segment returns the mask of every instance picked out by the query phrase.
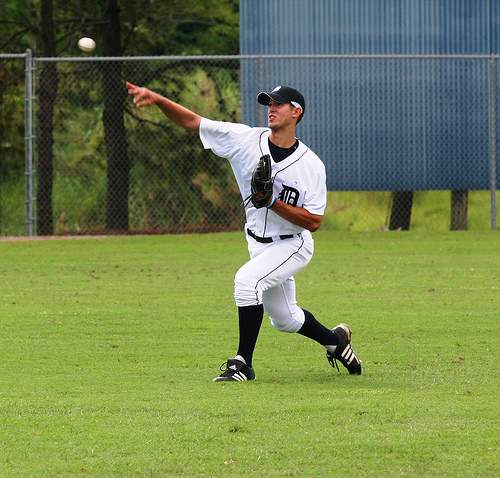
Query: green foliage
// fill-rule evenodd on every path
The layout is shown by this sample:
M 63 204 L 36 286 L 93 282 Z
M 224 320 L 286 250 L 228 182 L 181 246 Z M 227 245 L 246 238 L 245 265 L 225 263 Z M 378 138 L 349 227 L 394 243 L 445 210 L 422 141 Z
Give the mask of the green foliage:
M 186 231 L 193 230 L 235 229 L 240 225 L 242 216 L 239 195 L 229 164 L 219 158 L 212 157 L 204 151 L 198 138 L 171 124 L 165 124 L 162 114 L 155 109 L 131 113 L 127 121 L 129 148 L 133 162 L 132 175 L 133 181 L 130 203 L 133 209 L 131 216 L 139 220 L 133 224 L 137 229 Z M 149 86 L 201 114 L 214 118 L 223 117 L 236 119 L 239 115 L 239 104 L 233 99 L 239 97 L 239 86 L 224 69 L 202 65 L 197 66 L 187 65 L 174 74 L 170 71 L 156 77 Z M 227 101 L 223 95 L 232 99 Z
M 136 0 L 123 5 L 120 13 L 123 21 L 124 29 L 124 36 L 127 40 L 124 46 L 126 54 L 135 55 L 168 55 L 239 54 L 239 0 L 172 0 L 168 2 L 160 0 Z
M 233 274 L 247 258 L 244 240 L 240 233 L 82 240 L 0 242 L 0 272 L 3 280 L 0 313 L 0 475 L 11 478 L 88 477 L 329 477 L 343 475 L 358 477 L 490 477 L 498 475 L 498 381 L 495 373 L 499 359 L 499 237 L 491 233 L 326 233 L 316 232 L 316 256 L 307 269 L 296 276 L 300 304 L 309 309 L 327 326 L 347 321 L 353 329 L 353 345 L 363 360 L 366 374 L 356 377 L 339 374 L 326 363 L 323 348 L 299 335 L 279 333 L 264 321 L 254 358 L 257 380 L 251 383 L 212 384 L 220 363 L 233 354 L 237 343 L 237 320 L 232 298 Z
M 136 111 L 131 101 L 127 99 L 125 120 L 129 155 L 131 162 L 129 202 L 130 230 L 135 231 L 161 231 L 224 230 L 238 228 L 242 221 L 241 199 L 228 162 L 204 152 L 197 135 L 190 135 L 166 120 L 157 107 Z M 106 155 L 102 122 L 101 83 L 94 80 L 101 74 L 98 63 L 77 64 L 63 63 L 59 67 L 59 88 L 58 105 L 54 119 L 54 220 L 56 233 L 102 231 L 105 223 L 106 205 Z M 239 119 L 239 87 L 237 70 L 203 63 L 178 65 L 175 69 L 165 68 L 168 62 L 126 64 L 125 74 L 133 77 L 154 70 L 153 79 L 148 86 L 161 92 L 204 115 L 214 118 Z
M 25 168 L 24 159 L 24 64 L 23 59 L 15 60 L 0 59 L 0 189 L 5 181 L 18 177 L 22 174 Z
M 24 60 L 12 60 L 0 59 L 0 235 L 7 235 L 23 234 L 25 230 L 25 190 L 24 115 Z
M 102 115 L 102 109 L 99 103 L 83 108 L 72 107 L 72 122 L 57 116 L 59 126 L 56 130 L 54 154 L 55 160 L 54 168 L 56 172 L 55 176 L 53 197 L 54 201 L 54 222 L 57 233 L 76 232 L 100 229 L 105 222 L 106 176 L 106 160 L 103 144 L 103 123 L 95 120 Z
M 130 196 L 130 223 L 132 229 L 170 230 L 184 221 L 186 229 L 214 229 L 234 228 L 242 221 L 235 190 L 228 165 L 221 162 L 210 169 L 204 166 L 206 155 L 195 141 L 187 142 L 181 132 L 157 117 L 154 123 L 140 123 L 129 114 L 127 118 L 129 150 L 132 161 Z M 58 63 L 59 88 L 54 117 L 54 172 L 53 197 L 55 229 L 57 233 L 86 230 L 102 230 L 106 213 L 106 159 L 103 141 L 101 71 L 97 65 Z M 135 0 L 130 2 L 119 1 L 123 55 L 238 54 L 238 0 L 175 0 L 168 2 L 156 0 Z M 224 66 L 205 68 L 186 65 L 170 71 L 165 79 L 164 66 L 150 72 L 140 82 L 165 88 L 178 99 L 199 108 L 202 114 L 214 114 L 229 119 L 239 116 L 238 70 L 224 71 Z M 0 68 L 0 185 L 7 180 L 16 182 L 24 167 L 24 131 L 23 116 L 24 94 L 23 61 L 19 60 L 9 69 Z M 58 54 L 81 55 L 77 47 L 77 38 L 90 35 L 97 40 L 97 55 L 102 54 L 103 21 L 108 1 L 85 2 L 53 0 L 53 6 Z M 21 52 L 30 47 L 36 56 L 41 52 L 40 25 L 40 1 L 22 2 L 8 0 L 0 5 L 0 18 L 7 20 L 0 23 L 0 51 Z M 133 77 L 133 65 L 124 64 L 126 80 Z M 195 100 L 199 95 L 212 94 L 212 99 Z M 158 176 L 153 179 L 150 167 L 154 168 Z M 144 139 L 152 139 L 148 145 L 144 144 Z
M 0 181 L 0 235 L 9 236 L 24 235 L 26 230 L 25 223 L 25 184 L 24 177 L 14 179 L 12 178 L 8 181 Z
M 29 39 L 33 29 L 33 24 L 31 16 L 32 10 L 30 8 L 30 1 L 26 0 L 5 0 L 0 3 L 0 53 L 24 53 L 25 49 L 29 47 Z
M 161 0 L 120 0 L 118 3 L 122 34 L 123 55 L 174 55 L 197 54 L 237 54 L 239 50 L 239 0 Z M 108 3 L 106 0 L 88 0 L 84 2 L 73 0 L 53 0 L 54 23 L 57 42 L 58 55 L 81 55 L 76 42 L 81 36 L 89 36 L 97 40 L 96 54 L 102 54 L 102 43 L 103 15 Z M 15 53 L 22 53 L 29 47 L 38 55 L 42 44 L 39 37 L 40 0 L 4 0 L 0 6 L 0 52 Z

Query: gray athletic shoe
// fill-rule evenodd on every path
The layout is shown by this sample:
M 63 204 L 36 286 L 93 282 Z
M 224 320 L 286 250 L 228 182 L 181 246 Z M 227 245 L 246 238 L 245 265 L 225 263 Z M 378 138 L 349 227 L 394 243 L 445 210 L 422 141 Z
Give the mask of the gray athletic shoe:
M 338 344 L 334 352 L 327 351 L 326 354 L 327 359 L 331 366 L 335 367 L 339 372 L 339 368 L 337 364 L 337 360 L 348 370 L 349 374 L 355 374 L 360 375 L 362 372 L 362 367 L 361 362 L 354 351 L 351 346 L 351 337 L 352 335 L 350 327 L 346 324 L 342 323 L 332 329 L 332 331 L 338 339 Z

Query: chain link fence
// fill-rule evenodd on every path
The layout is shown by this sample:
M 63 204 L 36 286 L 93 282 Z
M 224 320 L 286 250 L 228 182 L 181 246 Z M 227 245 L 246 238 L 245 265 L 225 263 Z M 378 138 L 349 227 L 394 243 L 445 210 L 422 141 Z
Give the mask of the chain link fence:
M 304 92 L 308 105 L 297 134 L 325 161 L 329 178 L 329 208 L 323 227 L 342 230 L 496 228 L 496 193 L 500 180 L 497 151 L 498 105 L 498 62 L 495 57 L 439 58 L 352 57 L 318 56 L 309 58 L 279 57 L 33 58 L 21 54 L 15 58 L 0 55 L 0 235 L 119 233 L 176 233 L 233 230 L 241 228 L 244 216 L 239 193 L 228 162 L 204 151 L 198 138 L 167 121 L 158 108 L 135 109 L 126 94 L 125 81 L 146 86 L 209 118 L 265 126 L 264 108 L 256 106 L 255 96 L 258 90 L 272 88 L 284 78 Z
M 171 60 L 123 61 L 52 62 L 37 61 L 36 82 L 37 100 L 37 130 L 47 138 L 51 127 L 53 134 L 52 156 L 49 142 L 38 139 L 37 156 L 37 227 L 39 232 L 73 233 L 128 232 L 132 233 L 169 232 L 202 232 L 235 229 L 241 224 L 242 216 L 237 189 L 229 165 L 212 157 L 201 148 L 199 139 L 167 121 L 157 108 L 135 109 L 125 90 L 125 80 L 141 85 L 145 85 L 204 115 L 238 121 L 240 116 L 239 97 L 239 61 L 183 61 Z M 48 95 L 45 105 L 41 98 Z

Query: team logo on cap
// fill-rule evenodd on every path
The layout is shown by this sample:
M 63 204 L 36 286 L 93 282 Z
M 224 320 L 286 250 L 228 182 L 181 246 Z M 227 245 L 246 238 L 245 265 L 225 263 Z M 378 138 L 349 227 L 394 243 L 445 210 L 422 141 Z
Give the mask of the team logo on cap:
M 279 86 L 275 87 L 272 91 L 273 92 L 279 91 L 281 88 L 281 86 Z

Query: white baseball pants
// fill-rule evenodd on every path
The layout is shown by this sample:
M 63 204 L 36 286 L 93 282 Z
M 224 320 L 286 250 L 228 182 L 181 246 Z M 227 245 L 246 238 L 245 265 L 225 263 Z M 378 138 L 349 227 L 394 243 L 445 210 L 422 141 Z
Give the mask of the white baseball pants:
M 261 244 L 247 234 L 248 249 L 251 259 L 238 270 L 235 276 L 235 300 L 237 307 L 263 304 L 273 326 L 283 332 L 297 332 L 302 326 L 304 322 L 304 311 L 297 305 L 295 287 L 294 274 L 305 268 L 312 258 L 314 250 L 314 243 L 310 232 L 306 231 L 291 238 L 282 240 L 278 239 L 268 244 Z

